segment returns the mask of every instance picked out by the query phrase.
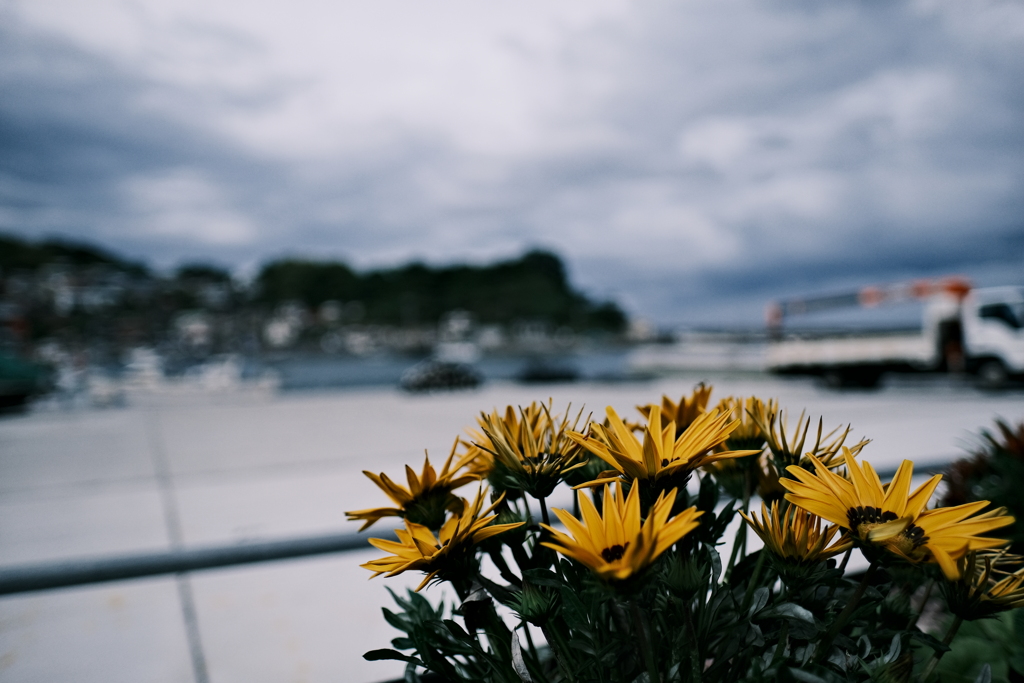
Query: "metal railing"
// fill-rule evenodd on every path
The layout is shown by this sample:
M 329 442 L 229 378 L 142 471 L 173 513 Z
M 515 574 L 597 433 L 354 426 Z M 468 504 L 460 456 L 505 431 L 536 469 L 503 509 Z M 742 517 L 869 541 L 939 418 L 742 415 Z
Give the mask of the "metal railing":
M 0 596 L 161 575 L 179 575 L 179 591 L 188 586 L 184 575 L 194 571 L 370 549 L 367 533 L 336 533 L 271 541 L 249 542 L 216 546 L 135 553 L 103 558 L 79 558 L 20 565 L 0 566 Z M 192 609 L 191 619 L 186 608 L 186 627 L 191 636 L 190 645 L 196 682 L 205 683 L 209 680 L 195 619 L 194 608 L 189 593 L 182 596 L 183 606 Z M 915 474 L 931 474 L 945 471 L 952 459 L 916 464 Z M 896 467 L 879 471 L 880 478 L 888 478 L 895 474 Z M 428 673 L 423 676 L 424 681 L 441 680 Z M 391 531 L 392 527 L 374 529 L 375 534 Z M 385 683 L 402 683 L 397 680 Z
M 271 541 L 237 543 L 228 545 L 138 553 L 102 558 L 69 559 L 51 562 L 0 567 L 0 596 L 19 593 L 169 574 L 176 574 L 201 570 L 282 560 L 365 549 L 369 549 L 368 534 L 352 533 L 338 533 Z M 944 471 L 948 467 L 949 459 L 915 464 L 915 474 L 931 474 Z M 888 468 L 878 473 L 883 478 L 891 477 L 897 468 Z M 374 528 L 374 535 L 391 529 Z
M 10 594 L 184 572 L 350 551 L 370 548 L 367 534 L 345 533 L 304 537 L 273 541 L 238 543 L 229 545 L 137 553 L 103 558 L 88 558 L 0 567 L 0 595 Z

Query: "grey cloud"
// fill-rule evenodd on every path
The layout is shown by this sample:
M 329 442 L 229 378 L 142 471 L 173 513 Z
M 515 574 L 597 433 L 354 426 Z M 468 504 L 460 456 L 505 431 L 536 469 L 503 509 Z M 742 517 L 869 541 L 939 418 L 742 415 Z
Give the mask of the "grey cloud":
M 631 141 L 630 160 L 648 163 L 629 178 L 639 183 L 673 183 L 680 189 L 675 200 L 707 217 L 724 234 L 737 235 L 741 247 L 727 265 L 712 261 L 702 267 L 682 258 L 677 269 L 651 258 L 643 279 L 620 275 L 635 290 L 650 293 L 648 312 L 682 319 L 699 305 L 685 298 L 709 280 L 717 283 L 708 296 L 726 297 L 734 288 L 764 296 L 798 286 L 824 288 L 852 273 L 862 279 L 977 266 L 991 262 L 1024 263 L 1022 243 L 1024 132 L 1019 89 L 1024 64 L 1015 56 L 1021 45 L 970 33 L 939 16 L 918 15 L 908 6 L 879 6 L 847 3 L 795 10 L 792 5 L 725 3 L 728 7 L 705 23 L 686 16 L 690 6 L 660 4 L 631 41 L 618 86 L 606 106 L 623 137 Z M 751 140 L 732 163 L 710 164 L 675 158 L 679 133 L 709 120 L 750 126 Z M 619 198 L 613 193 L 593 193 L 593 217 L 614 214 Z M 609 263 L 592 253 L 600 278 L 587 278 L 596 287 L 609 278 Z M 835 197 L 815 206 L 815 183 L 824 195 L 831 188 Z M 1024 17 L 1010 17 L 1020 28 Z
M 728 0 L 714 3 L 642 3 L 627 21 L 571 34 L 544 76 L 564 85 L 564 99 L 542 124 L 548 145 L 517 155 L 466 152 L 457 141 L 397 128 L 378 148 L 331 159 L 276 158 L 244 147 L 200 120 L 227 107 L 244 114 L 285 100 L 303 84 L 274 78 L 237 88 L 162 86 L 138 68 L 104 59 L 13 21 L 0 28 L 0 177 L 0 221 L 7 230 L 80 234 L 161 262 L 199 256 L 238 265 L 285 253 L 346 257 L 360 265 L 378 265 L 415 257 L 438 261 L 506 256 L 537 243 L 565 254 L 574 277 L 596 295 L 619 297 L 637 312 L 668 322 L 745 322 L 772 296 L 955 270 L 1012 277 L 1011 264 L 1024 264 L 1024 71 L 1019 40 L 1005 25 L 1024 26 L 1024 15 L 995 2 L 971 13 L 953 4 L 757 3 Z M 259 55 L 260 43 L 242 36 L 182 26 L 201 33 L 202 55 L 234 50 Z M 202 239 L 207 220 L 221 239 Z M 1001 11 L 1001 23 L 982 15 Z

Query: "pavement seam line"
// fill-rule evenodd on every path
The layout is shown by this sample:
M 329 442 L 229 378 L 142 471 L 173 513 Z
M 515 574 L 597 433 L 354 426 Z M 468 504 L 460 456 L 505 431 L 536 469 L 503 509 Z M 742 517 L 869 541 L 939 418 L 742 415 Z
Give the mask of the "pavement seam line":
M 183 549 L 183 536 L 180 519 L 169 462 L 161 436 L 157 411 L 148 411 L 146 415 L 146 430 L 163 509 L 170 544 L 173 550 Z M 200 632 L 196 607 L 188 573 L 177 573 L 175 580 L 178 592 L 195 683 L 209 683 L 208 669 Z

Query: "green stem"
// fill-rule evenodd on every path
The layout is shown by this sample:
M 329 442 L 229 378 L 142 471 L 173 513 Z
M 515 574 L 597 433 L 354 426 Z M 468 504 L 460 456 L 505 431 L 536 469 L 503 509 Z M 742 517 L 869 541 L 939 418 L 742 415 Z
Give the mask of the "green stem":
M 459 599 L 460 603 L 465 602 L 465 601 L 469 594 L 470 590 L 463 582 L 459 581 L 451 581 L 450 583 L 455 591 Z
M 550 526 L 550 521 L 546 503 L 545 497 L 538 498 L 540 504 L 543 524 Z
M 817 645 L 816 656 L 817 661 L 823 660 L 827 655 L 835 638 L 852 617 L 867 587 L 877 568 L 877 564 L 871 563 L 857 587 L 853 595 L 849 600 L 843 610 L 832 624 L 822 641 Z
M 526 569 L 532 568 L 533 564 L 530 558 L 527 554 L 523 544 L 519 544 L 513 543 L 508 546 L 511 550 L 514 558 L 520 570 L 521 575 Z
M 762 548 L 759 554 L 758 559 L 753 572 L 748 582 L 747 589 L 744 597 L 743 606 L 744 612 L 748 609 L 764 563 L 768 552 L 767 548 Z
M 516 503 L 518 512 L 522 519 L 524 519 L 527 527 L 533 526 L 533 519 L 529 504 L 524 495 Z
M 745 533 L 747 522 L 740 516 L 740 526 L 737 530 L 733 545 L 725 572 L 725 576 L 728 580 L 742 545 L 745 545 Z
M 919 682 L 924 683 L 927 681 L 934 671 L 945 652 L 943 651 L 935 651 L 922 673 Z M 942 641 L 943 645 L 949 646 L 963 622 L 963 618 L 957 615 Z
M 743 511 L 749 514 L 750 502 L 753 485 L 751 479 L 752 474 L 749 462 L 744 473 L 744 486 Z M 744 519 L 741 529 L 743 529 L 742 536 L 742 547 L 743 555 L 746 555 L 748 532 L 747 525 Z M 753 460 L 750 462 L 757 462 Z
M 636 602 L 630 601 L 629 605 L 634 624 L 634 628 L 639 644 L 642 655 L 645 661 L 649 678 L 652 683 L 660 683 L 660 676 L 648 631 L 645 627 L 643 616 Z
M 688 604 L 685 611 L 686 615 L 686 625 L 690 635 L 689 640 L 690 645 L 691 683 L 701 683 L 702 671 L 703 670 L 698 640 L 696 630 L 694 626 L 692 611 L 692 604 Z
M 501 576 L 513 586 L 518 588 L 522 586 L 522 580 L 514 575 L 508 565 L 501 553 L 500 549 L 490 550 L 489 555 L 492 561 L 498 569 Z
M 908 630 L 916 625 L 927 606 L 929 600 L 932 592 L 936 584 L 935 580 L 929 580 L 924 594 L 918 609 L 912 613 L 911 618 L 907 626 Z
M 486 606 L 487 611 L 483 630 L 489 647 L 504 663 L 510 671 L 512 668 L 512 662 L 511 641 L 514 635 L 497 613 L 492 603 Z
M 525 623 L 524 622 L 523 627 L 529 651 L 533 659 L 539 664 L 540 660 L 529 628 L 529 624 Z
M 565 641 L 562 635 L 561 630 L 564 625 L 564 621 L 559 618 L 555 624 L 542 626 L 542 631 L 547 639 L 558 664 L 567 681 L 575 681 L 576 679 L 573 673 L 574 663 L 571 658 L 569 645 Z
M 845 553 L 841 562 L 838 568 L 840 573 L 840 578 L 843 576 L 853 550 L 852 545 Z M 826 608 L 833 598 L 838 585 L 838 581 L 831 586 L 825 602 Z
M 770 666 L 776 665 L 780 659 L 784 657 L 786 645 L 787 645 L 788 638 L 789 620 L 783 620 L 778 643 L 771 660 Z

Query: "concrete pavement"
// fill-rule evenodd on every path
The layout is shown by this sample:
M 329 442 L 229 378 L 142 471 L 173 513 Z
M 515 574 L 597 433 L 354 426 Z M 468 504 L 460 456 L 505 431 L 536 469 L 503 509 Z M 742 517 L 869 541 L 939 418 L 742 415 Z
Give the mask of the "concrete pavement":
M 122 409 L 61 411 L 54 409 L 0 419 L 0 565 L 356 530 L 344 520 L 344 511 L 385 503 L 383 496 L 360 472 L 363 468 L 400 474 L 405 463 L 420 467 L 424 447 L 440 465 L 455 438 L 480 410 L 554 396 L 556 408 L 569 401 L 600 414 L 607 403 L 628 414 L 635 403 L 659 400 L 663 392 L 677 398 L 691 388 L 697 377 L 642 384 L 535 387 L 492 385 L 471 393 L 411 397 L 389 389 L 282 395 L 256 401 L 244 396 L 180 397 Z M 164 682 L 351 681 L 369 683 L 401 675 L 403 666 L 392 662 L 364 662 L 362 652 L 387 645 L 396 634 L 382 619 L 379 608 L 390 604 L 385 585 L 398 590 L 418 584 L 419 576 L 373 580 L 357 565 L 380 553 L 367 551 L 28 594 L 0 598 L 0 681 Z M 866 393 L 827 393 L 807 383 L 748 376 L 717 379 L 713 400 L 732 393 L 777 397 L 796 414 L 805 406 L 813 416 L 824 415 L 827 428 L 852 421 L 854 436 L 875 439 L 863 454 L 877 466 L 896 465 L 903 457 L 929 461 L 961 455 L 960 442 L 997 417 L 1024 419 L 1022 394 L 987 395 L 953 384 L 923 382 Z

